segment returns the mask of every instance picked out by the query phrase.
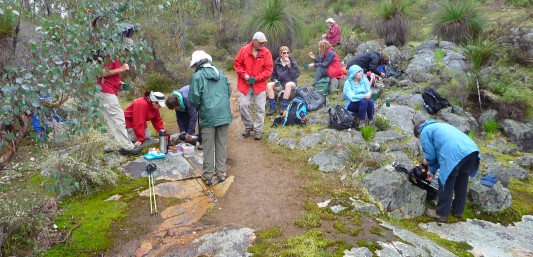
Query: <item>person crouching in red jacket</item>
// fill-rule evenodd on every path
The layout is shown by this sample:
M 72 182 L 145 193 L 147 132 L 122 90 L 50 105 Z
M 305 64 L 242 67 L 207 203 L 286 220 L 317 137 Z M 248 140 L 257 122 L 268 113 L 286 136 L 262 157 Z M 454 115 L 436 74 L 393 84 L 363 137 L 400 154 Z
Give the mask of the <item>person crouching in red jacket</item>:
M 140 145 L 147 139 L 151 137 L 150 130 L 147 125 L 147 121 L 151 121 L 152 124 L 156 131 L 165 130 L 159 109 L 162 107 L 166 107 L 164 94 L 157 92 L 146 91 L 143 97 L 141 97 L 133 101 L 124 111 L 127 131 L 131 141 L 135 141 L 135 146 Z

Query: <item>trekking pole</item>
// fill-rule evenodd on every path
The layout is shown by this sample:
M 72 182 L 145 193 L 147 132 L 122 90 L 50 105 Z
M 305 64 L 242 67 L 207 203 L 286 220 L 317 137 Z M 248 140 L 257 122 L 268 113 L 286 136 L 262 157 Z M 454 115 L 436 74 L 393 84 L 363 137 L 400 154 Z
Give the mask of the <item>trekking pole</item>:
M 155 214 L 158 214 L 157 207 L 155 192 L 155 181 L 153 173 L 155 172 L 156 168 L 157 168 L 155 164 L 151 164 L 147 165 L 146 170 L 148 174 L 149 183 L 149 187 L 150 207 L 150 214 L 153 215 L 155 210 Z M 153 195 L 153 200 L 152 198 Z
M 151 216 L 153 214 L 152 199 L 151 181 L 151 177 L 150 172 L 148 175 L 149 188 L 147 189 L 149 189 L 149 193 L 150 207 L 150 212 Z M 147 168 L 147 172 L 149 172 L 148 169 Z
M 152 180 L 151 178 L 152 183 L 152 187 L 153 193 L 152 193 L 154 200 L 153 198 L 154 206 L 155 214 L 158 214 L 157 205 L 155 190 L 155 178 L 153 173 L 152 171 L 151 177 L 152 175 Z

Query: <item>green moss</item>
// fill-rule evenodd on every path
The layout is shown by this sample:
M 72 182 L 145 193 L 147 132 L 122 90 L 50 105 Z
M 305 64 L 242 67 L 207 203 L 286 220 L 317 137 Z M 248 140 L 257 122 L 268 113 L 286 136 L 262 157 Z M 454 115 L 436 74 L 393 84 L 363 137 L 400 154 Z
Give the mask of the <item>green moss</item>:
M 257 237 L 263 240 L 275 238 L 280 237 L 282 234 L 282 228 L 278 226 L 274 227 L 273 227 L 260 231 L 256 232 Z
M 389 222 L 394 225 L 408 230 L 422 237 L 428 238 L 434 242 L 460 257 L 473 257 L 472 253 L 469 252 L 472 248 L 468 243 L 464 242 L 457 242 L 444 239 L 435 234 L 423 230 L 418 227 L 418 223 L 425 223 L 433 221 L 430 217 L 424 216 L 412 219 L 403 219 L 399 220 L 390 218 L 383 216 L 382 219 L 388 219 Z M 458 221 L 456 220 L 452 219 L 451 222 Z
M 270 240 L 266 240 L 259 237 L 255 244 L 248 248 L 248 252 L 252 253 L 255 256 L 263 256 L 267 257 L 274 256 L 278 257 L 303 256 L 343 256 L 343 250 L 352 248 L 344 242 L 339 240 L 334 241 L 326 239 L 323 232 L 315 230 L 313 230 L 305 233 L 305 234 L 278 242 L 274 242 Z
M 62 211 L 61 215 L 57 216 L 55 222 L 59 229 L 67 232 L 72 229 L 72 235 L 66 244 L 55 245 L 46 252 L 43 256 L 93 256 L 106 251 L 111 245 L 114 240 L 107 235 L 111 225 L 114 221 L 126 218 L 129 214 L 128 202 L 138 197 L 137 188 L 141 188 L 146 184 L 144 179 L 140 179 L 132 180 L 124 176 L 120 176 L 118 186 L 109 190 L 86 196 L 78 196 L 60 203 L 60 207 Z M 120 201 L 111 201 L 105 202 L 104 200 L 115 194 L 119 194 L 123 196 Z
M 380 227 L 378 226 L 372 226 L 370 229 L 370 233 L 377 235 L 384 236 L 386 236 L 386 233 L 382 231 Z
M 333 225 L 334 228 L 342 233 L 346 234 L 347 233 L 347 229 L 342 222 L 338 221 L 335 221 Z

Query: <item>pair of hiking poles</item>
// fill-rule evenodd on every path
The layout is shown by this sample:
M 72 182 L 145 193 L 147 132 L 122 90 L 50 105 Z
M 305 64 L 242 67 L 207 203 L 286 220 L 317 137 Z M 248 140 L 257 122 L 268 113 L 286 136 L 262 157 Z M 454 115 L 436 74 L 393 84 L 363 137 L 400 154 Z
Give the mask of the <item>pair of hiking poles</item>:
M 149 191 L 150 205 L 150 213 L 151 215 L 156 214 L 158 214 L 157 207 L 156 197 L 155 192 L 155 182 L 154 173 L 157 169 L 156 165 L 151 163 L 152 164 L 148 164 L 146 168 L 146 172 L 148 173 Z

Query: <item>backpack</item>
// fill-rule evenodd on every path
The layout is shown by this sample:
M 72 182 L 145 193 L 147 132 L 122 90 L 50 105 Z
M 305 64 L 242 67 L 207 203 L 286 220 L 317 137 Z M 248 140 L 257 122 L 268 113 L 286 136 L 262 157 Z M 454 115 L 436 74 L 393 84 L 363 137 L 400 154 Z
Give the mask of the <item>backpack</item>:
M 313 87 L 305 86 L 303 87 L 299 87 L 296 91 L 296 95 L 301 98 L 306 102 L 307 106 L 307 111 L 314 111 L 320 108 L 325 105 L 326 105 L 327 97 L 321 94 L 314 91 Z
M 337 105 L 328 110 L 329 116 L 329 127 L 339 130 L 347 129 L 353 127 L 355 121 L 353 117 L 344 107 L 345 106 Z
M 307 121 L 307 104 L 303 99 L 299 97 L 295 97 L 289 104 L 285 112 L 279 117 L 274 118 L 273 126 L 281 125 L 283 126 L 296 124 L 301 125 L 305 125 Z
M 407 174 L 407 178 L 410 183 L 418 187 L 427 191 L 427 196 L 431 199 L 435 199 L 438 195 L 438 187 L 432 184 L 423 177 L 420 177 L 419 173 L 418 175 L 417 173 L 417 169 L 420 169 L 421 164 L 416 166 L 410 171 L 409 171 L 402 165 L 395 162 L 393 162 L 392 165 L 396 170 L 404 173 Z
M 330 77 L 325 77 L 321 79 L 314 84 L 314 91 L 315 91 L 325 96 L 327 96 L 329 93 L 329 89 Z
M 429 87 L 423 92 L 422 97 L 424 101 L 423 105 L 429 114 L 435 114 L 440 110 L 445 107 L 450 106 L 450 104 L 447 99 L 443 98 L 434 88 Z

